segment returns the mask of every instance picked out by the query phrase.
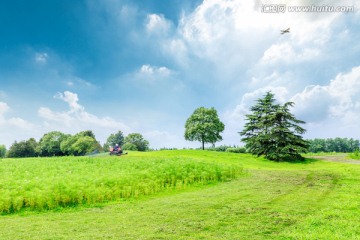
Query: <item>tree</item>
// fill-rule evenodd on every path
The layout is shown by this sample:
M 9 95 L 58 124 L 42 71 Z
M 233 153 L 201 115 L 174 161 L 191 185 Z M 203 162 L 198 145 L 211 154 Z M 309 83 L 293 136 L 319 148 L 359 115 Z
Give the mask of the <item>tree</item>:
M 73 155 L 78 156 L 84 155 L 92 152 L 96 151 L 98 146 L 97 141 L 93 138 L 89 136 L 82 136 L 78 138 L 74 144 L 72 144 L 71 148 Z
M 213 108 L 208 109 L 204 107 L 201 107 L 196 109 L 193 113 L 187 120 L 185 124 L 185 132 L 184 136 L 186 140 L 193 141 L 200 141 L 202 144 L 202 148 L 204 151 L 204 144 L 207 143 L 216 144 L 214 143 L 223 139 L 220 133 L 224 131 L 225 126 L 220 120 L 217 114 L 217 111 Z
M 138 133 L 132 133 L 125 137 L 124 141 L 124 145 L 130 146 L 132 146 L 128 144 L 132 144 L 135 145 L 138 151 L 144 151 L 148 150 L 149 146 L 149 142 L 148 141 L 144 139 L 142 135 Z M 132 147 L 133 149 L 133 146 Z
M 37 152 L 38 146 L 37 148 L 38 145 L 35 139 L 34 138 L 30 138 L 29 140 L 17 142 L 15 141 L 11 146 L 8 152 L 7 153 L 7 157 L 15 158 L 28 157 L 33 157 L 38 156 L 38 150 Z
M 128 142 L 126 143 L 122 146 L 123 151 L 124 150 L 137 151 L 138 151 L 137 146 L 132 143 Z
M 64 155 L 60 148 L 61 142 L 68 138 L 71 135 L 68 135 L 58 131 L 54 131 L 44 134 L 44 135 L 40 140 L 39 144 L 40 146 L 40 155 L 43 156 L 60 156 Z
M 64 155 L 71 155 L 78 156 L 87 154 L 96 151 L 101 151 L 102 149 L 100 145 L 96 139 L 94 134 L 89 130 L 85 131 L 83 131 L 78 133 L 74 135 L 73 136 L 69 135 L 61 142 L 60 147 L 61 150 Z
M 289 107 L 293 106 L 294 102 L 288 102 L 283 105 L 275 104 L 274 94 L 267 92 L 263 99 L 258 99 L 256 104 L 251 108 L 251 114 L 246 115 L 246 123 L 243 131 L 239 134 L 243 136 L 242 141 L 246 143 L 246 146 L 251 153 L 258 156 L 264 155 L 268 160 L 283 161 L 303 160 L 301 153 L 307 152 L 308 148 L 308 142 L 302 139 L 301 134 L 305 133 L 306 130 L 299 125 L 306 122 L 296 119 L 294 115 L 290 113 Z
M 5 145 L 0 145 L 0 158 L 4 158 L 6 155 L 6 149 Z
M 122 131 L 118 131 L 116 134 L 112 134 L 108 137 L 106 142 L 103 147 L 105 151 L 109 149 L 110 146 L 115 146 L 115 144 L 119 144 L 117 145 L 122 146 L 124 143 L 124 136 Z

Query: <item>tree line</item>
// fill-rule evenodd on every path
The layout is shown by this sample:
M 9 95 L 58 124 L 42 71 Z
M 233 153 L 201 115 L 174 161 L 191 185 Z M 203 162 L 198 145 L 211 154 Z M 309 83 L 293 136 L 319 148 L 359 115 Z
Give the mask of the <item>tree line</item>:
M 352 138 L 342 138 L 336 137 L 338 138 L 319 139 L 319 138 L 307 140 L 309 143 L 309 151 L 314 153 L 323 152 L 354 152 L 359 149 L 360 145 L 360 141 L 359 140 L 355 140 Z
M 145 151 L 149 149 L 149 142 L 143 138 L 142 134 L 136 133 L 131 133 L 125 137 L 121 130 L 110 135 L 105 143 L 102 147 L 91 130 L 85 130 L 87 131 L 82 131 L 74 135 L 63 133 L 59 131 L 54 131 L 44 134 L 42 138 L 38 142 L 33 138 L 19 142 L 15 141 L 10 147 L 8 151 L 4 145 L 0 145 L 0 156 L 3 157 L 15 158 L 26 157 L 31 157 L 68 156 L 80 156 L 98 153 L 104 151 L 108 151 L 111 146 L 115 146 L 115 144 L 119 144 L 123 150 Z

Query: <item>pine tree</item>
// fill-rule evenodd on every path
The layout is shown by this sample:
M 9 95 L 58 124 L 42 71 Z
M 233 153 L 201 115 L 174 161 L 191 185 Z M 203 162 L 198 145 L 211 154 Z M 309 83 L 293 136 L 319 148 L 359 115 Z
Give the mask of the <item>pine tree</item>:
M 239 134 L 243 136 L 242 141 L 246 143 L 246 146 L 251 153 L 258 156 L 264 155 L 267 159 L 277 161 L 288 161 L 299 160 L 303 159 L 300 154 L 307 152 L 308 144 L 301 136 L 306 130 L 298 125 L 306 122 L 296 119 L 294 115 L 290 113 L 289 107 L 293 106 L 294 102 L 288 102 L 283 105 L 275 104 L 274 94 L 267 92 L 263 99 L 258 99 L 257 104 L 251 107 L 251 114 L 246 115 L 247 121 L 242 132 Z

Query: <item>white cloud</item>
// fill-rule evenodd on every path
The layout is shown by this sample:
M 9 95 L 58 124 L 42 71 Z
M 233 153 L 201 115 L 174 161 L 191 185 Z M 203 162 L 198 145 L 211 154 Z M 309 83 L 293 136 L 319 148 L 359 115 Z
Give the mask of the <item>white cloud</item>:
M 56 122 L 60 124 L 64 125 L 68 127 L 71 127 L 71 123 L 73 119 L 69 114 L 68 112 L 55 112 L 48 108 L 44 107 L 40 107 L 38 111 L 39 116 L 43 118 L 48 122 L 48 121 L 52 122 Z
M 0 138 L 0 144 L 4 144 L 8 147 L 16 140 L 24 140 L 31 137 L 37 137 L 37 130 L 38 130 L 37 126 L 21 118 L 17 117 L 6 117 L 5 115 L 10 112 L 11 109 L 6 102 L 0 102 L 0 129 L 1 133 Z
M 48 54 L 46 53 L 36 53 L 35 56 L 35 61 L 40 64 L 46 64 L 48 60 Z
M 294 48 L 290 43 L 286 42 L 286 43 L 275 44 L 265 51 L 263 56 L 261 60 L 264 64 L 267 64 L 276 62 L 281 61 L 287 63 L 297 63 L 303 61 L 309 60 L 313 60 L 315 58 L 320 54 L 318 49 L 314 48 L 313 49 L 309 48 L 302 49 L 296 50 Z
M 99 117 L 90 113 L 86 112 L 84 107 L 78 103 L 79 99 L 76 93 L 66 91 L 63 93 L 57 93 L 54 97 L 57 99 L 61 99 L 69 105 L 70 110 L 65 112 L 57 112 L 45 107 L 41 107 L 38 112 L 41 117 L 47 121 L 60 123 L 66 126 L 90 127 L 92 126 L 97 127 L 101 127 L 113 129 L 121 129 L 125 132 L 129 132 L 129 127 L 124 124 L 113 119 L 109 117 Z
M 173 73 L 171 70 L 164 66 L 159 67 L 146 64 L 142 65 L 140 69 L 134 75 L 134 80 L 141 82 L 153 83 L 161 81 L 163 81 L 170 78 Z
M 296 94 L 291 100 L 296 103 L 296 113 L 304 116 L 305 120 L 313 122 L 314 121 L 324 121 L 328 119 L 337 119 L 348 125 L 356 125 L 360 120 L 360 66 L 358 67 L 354 67 L 350 72 L 338 74 L 335 79 L 331 80 L 328 85 L 319 85 L 309 86 L 300 93 Z
M 78 104 L 79 99 L 76 93 L 68 92 L 70 91 L 66 91 L 63 93 L 57 93 L 54 97 L 58 99 L 60 99 L 68 103 L 71 110 L 70 112 L 75 112 L 79 111 L 82 112 L 84 111 L 84 107 Z
M 157 74 L 163 76 L 167 76 L 171 74 L 171 70 L 166 67 L 157 67 L 149 65 L 142 65 L 139 72 L 142 74 L 153 75 Z
M 151 34 L 166 34 L 169 30 L 171 28 L 171 24 L 168 20 L 167 21 L 163 15 L 151 14 L 150 13 L 147 17 L 146 27 L 146 31 Z
M 7 103 L 3 102 L 0 102 L 0 126 L 5 128 L 8 127 L 15 127 L 21 129 L 31 129 L 35 126 L 21 118 L 15 117 L 10 118 L 6 118 L 5 115 L 10 109 L 10 108 Z
M 227 113 L 226 116 L 230 121 L 238 122 L 240 120 L 244 119 L 244 115 L 249 113 L 250 107 L 254 105 L 255 104 L 257 99 L 264 97 L 265 94 L 270 91 L 275 95 L 275 99 L 280 103 L 285 103 L 288 96 L 288 90 L 284 87 L 266 87 L 264 88 L 260 88 L 252 92 L 250 92 L 243 94 L 240 104 L 237 105 L 234 110 Z
M 36 126 L 33 124 L 21 118 L 11 118 L 9 119 L 8 120 L 8 124 L 13 127 L 21 129 L 25 129 L 30 130 L 34 129 Z
M 0 103 L 0 117 L 2 117 L 4 113 L 8 111 L 9 109 L 9 107 L 7 103 L 1 102 Z

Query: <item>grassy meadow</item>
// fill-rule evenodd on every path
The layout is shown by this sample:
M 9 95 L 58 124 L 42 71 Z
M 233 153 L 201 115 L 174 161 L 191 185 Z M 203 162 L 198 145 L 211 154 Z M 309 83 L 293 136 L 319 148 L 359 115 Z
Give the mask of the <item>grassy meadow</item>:
M 328 162 L 308 157 L 307 161 L 302 163 L 280 163 L 272 162 L 246 154 L 226 153 L 205 151 L 177 150 L 178 151 L 135 152 L 119 157 L 104 156 L 100 157 L 37 158 L 29 159 L 0 159 L 0 203 L 2 208 L 0 239 L 360 239 L 360 230 L 358 226 L 360 219 L 360 164 Z

